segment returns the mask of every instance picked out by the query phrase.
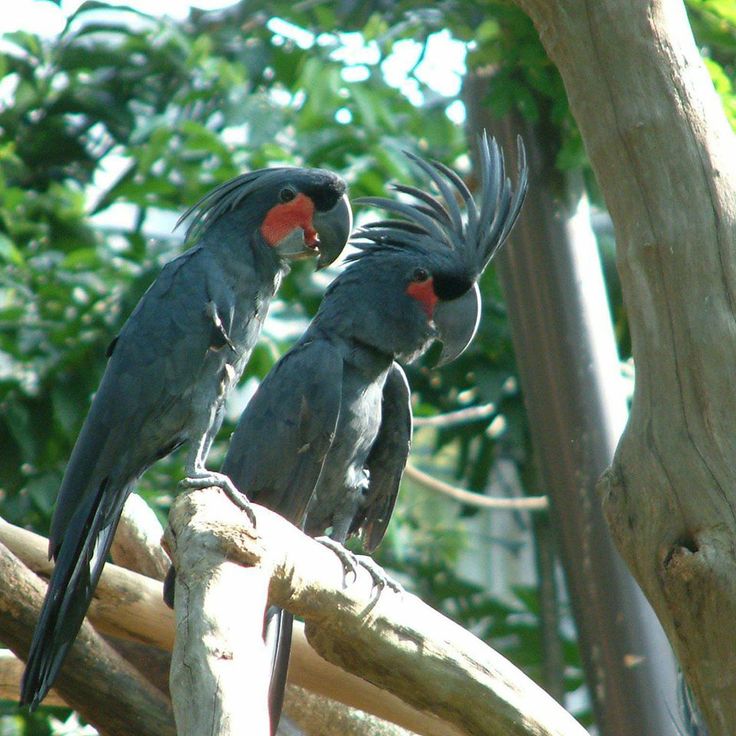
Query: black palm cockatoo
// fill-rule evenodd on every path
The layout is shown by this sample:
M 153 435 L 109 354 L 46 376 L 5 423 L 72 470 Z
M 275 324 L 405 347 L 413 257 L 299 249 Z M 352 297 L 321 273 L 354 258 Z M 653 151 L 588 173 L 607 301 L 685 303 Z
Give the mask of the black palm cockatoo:
M 479 208 L 461 178 L 448 167 L 407 154 L 432 179 L 445 203 L 414 187 L 394 186 L 395 190 L 415 198 L 415 204 L 373 197 L 361 201 L 395 213 L 405 219 L 375 222 L 359 231 L 352 242 L 360 250 L 349 258 L 353 263 L 329 286 L 319 309 L 304 335 L 263 380 L 238 422 L 222 470 L 249 499 L 276 511 L 314 537 L 327 533 L 340 544 L 351 535 L 361 532 L 366 550 L 372 551 L 382 539 L 391 516 L 410 445 L 412 420 L 407 379 L 397 360 L 411 361 L 422 355 L 436 338 L 444 344 L 439 362 L 449 362 L 461 354 L 475 335 L 480 315 L 479 276 L 508 235 L 517 218 L 528 186 L 524 148 L 519 141 L 519 174 L 515 189 L 505 175 L 503 158 L 496 143 L 484 136 L 480 145 L 481 191 Z M 290 615 L 271 611 L 268 629 L 275 642 L 274 658 L 280 661 L 271 692 L 272 717 L 279 711 L 291 624 Z M 465 203 L 465 218 L 456 197 Z
M 146 468 L 187 442 L 186 486 L 229 485 L 226 478 L 205 468 L 206 455 L 222 421 L 225 397 L 240 377 L 257 340 L 270 303 L 291 260 L 318 254 L 322 266 L 339 256 L 350 234 L 352 218 L 344 181 L 333 173 L 318 169 L 274 168 L 248 172 L 212 190 L 181 218 L 191 218 L 186 240 L 193 246 L 166 265 L 136 307 L 108 351 L 109 362 L 72 453 L 60 489 L 51 526 L 49 553 L 57 560 L 35 632 L 22 684 L 21 703 L 34 707 L 44 698 L 81 626 L 106 559 L 125 500 Z

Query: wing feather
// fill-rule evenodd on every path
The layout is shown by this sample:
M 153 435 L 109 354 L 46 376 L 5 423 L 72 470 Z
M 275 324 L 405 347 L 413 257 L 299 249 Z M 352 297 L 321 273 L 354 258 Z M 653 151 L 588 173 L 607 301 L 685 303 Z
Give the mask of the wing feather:
M 233 435 L 222 469 L 248 498 L 277 512 L 298 526 L 302 525 L 307 507 L 320 476 L 325 459 L 334 438 L 341 405 L 342 359 L 337 350 L 324 340 L 311 340 L 299 344 L 282 358 L 263 381 L 246 408 Z
M 371 552 L 380 544 L 389 522 L 399 490 L 400 482 L 410 449 L 412 432 L 412 417 L 409 385 L 403 370 L 398 363 L 394 363 L 388 375 L 384 388 L 382 403 L 382 420 L 378 435 L 367 460 L 370 477 L 366 501 L 361 513 L 354 521 L 350 534 L 360 532 L 366 551 Z

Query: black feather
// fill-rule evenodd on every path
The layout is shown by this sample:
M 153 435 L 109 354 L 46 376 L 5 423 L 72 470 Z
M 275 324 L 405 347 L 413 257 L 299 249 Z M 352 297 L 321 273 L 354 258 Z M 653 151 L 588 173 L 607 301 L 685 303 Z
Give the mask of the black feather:
M 515 190 L 505 173 L 504 158 L 496 141 L 484 133 L 479 142 L 481 190 L 476 202 L 460 175 L 439 161 L 427 161 L 411 153 L 405 153 L 432 181 L 440 194 L 440 198 L 411 186 L 393 185 L 395 191 L 412 197 L 418 202 L 412 203 L 378 197 L 361 198 L 356 202 L 378 207 L 401 217 L 372 223 L 357 230 L 350 243 L 359 250 L 348 261 L 379 254 L 381 250 L 401 248 L 426 252 L 449 249 L 462 264 L 463 270 L 477 278 L 508 236 L 519 214 L 528 187 L 528 171 L 523 141 L 518 137 L 518 174 Z M 464 213 L 458 204 L 458 197 L 464 205 Z

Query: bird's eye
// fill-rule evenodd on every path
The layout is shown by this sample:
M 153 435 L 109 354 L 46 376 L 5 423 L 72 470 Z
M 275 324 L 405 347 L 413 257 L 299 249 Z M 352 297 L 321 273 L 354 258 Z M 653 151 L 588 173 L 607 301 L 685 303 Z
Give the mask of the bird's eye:
M 286 187 L 279 192 L 279 198 L 282 203 L 288 202 L 292 200 L 296 197 L 296 192 L 290 187 Z
M 417 282 L 426 282 L 429 278 L 429 274 L 427 270 L 423 268 L 419 267 L 414 270 L 412 277 L 412 281 Z

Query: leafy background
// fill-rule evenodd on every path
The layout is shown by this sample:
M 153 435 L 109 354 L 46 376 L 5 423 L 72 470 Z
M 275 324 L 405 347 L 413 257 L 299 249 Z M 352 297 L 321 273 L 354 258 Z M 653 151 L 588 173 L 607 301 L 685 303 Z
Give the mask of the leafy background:
M 467 70 L 493 66 L 497 79 L 484 103 L 501 115 L 515 108 L 535 122 L 545 122 L 559 169 L 584 171 L 593 201 L 602 208 L 559 77 L 526 17 L 508 3 L 477 0 L 462 3 L 371 0 L 341 0 L 337 2 L 242 2 L 216 12 L 193 10 L 180 22 L 101 2 L 87 2 L 71 16 L 59 37 L 43 38 L 23 31 L 5 35 L 0 53 L 0 516 L 45 534 L 64 466 L 104 367 L 104 349 L 162 265 L 181 249 L 181 233 L 170 231 L 179 214 L 214 185 L 248 169 L 283 163 L 331 168 L 348 179 L 352 197 L 383 194 L 390 180 L 414 181 L 402 149 L 424 152 L 466 171 L 469 165 L 459 90 L 443 95 L 421 64 L 431 60 L 433 40 L 439 33 L 465 43 Z M 474 511 L 407 481 L 379 559 L 423 598 L 480 635 L 540 681 L 546 654 L 542 641 L 541 597 L 546 589 L 536 568 L 545 520 L 514 512 L 492 528 Z M 492 267 L 483 278 L 484 313 L 478 337 L 462 359 L 440 371 L 430 370 L 431 360 L 409 369 L 416 415 L 429 416 L 475 405 L 493 405 L 484 419 L 447 429 L 417 429 L 414 462 L 441 478 L 474 490 L 515 495 L 536 494 L 534 462 L 501 291 Z M 315 311 L 327 279 L 300 263 L 286 280 L 211 458 L 213 468 L 223 456 L 232 423 L 253 388 Z M 729 0 L 689 0 L 688 7 L 694 31 L 731 123 L 736 127 L 736 11 Z M 562 596 L 558 637 L 566 665 L 559 686 L 576 716 L 591 724 L 572 619 Z M 42 709 L 32 717 L 18 714 L 14 703 L 0 704 L 0 735 L 70 733 L 78 727 L 63 709 Z M 180 453 L 158 464 L 141 480 L 140 491 L 164 518 L 184 461 Z M 604 232 L 599 240 L 623 363 L 631 358 L 627 327 L 614 267 L 612 237 Z M 389 60 L 409 41 L 416 61 L 398 86 Z

